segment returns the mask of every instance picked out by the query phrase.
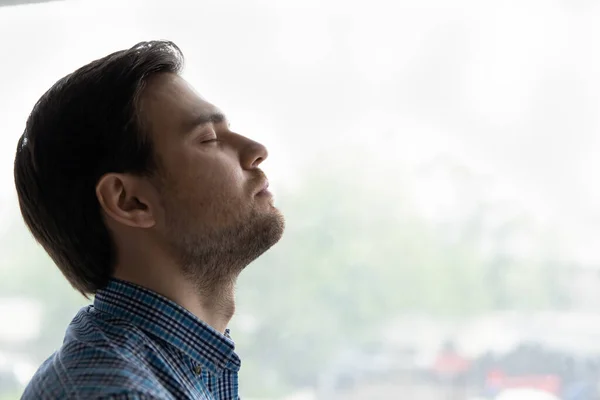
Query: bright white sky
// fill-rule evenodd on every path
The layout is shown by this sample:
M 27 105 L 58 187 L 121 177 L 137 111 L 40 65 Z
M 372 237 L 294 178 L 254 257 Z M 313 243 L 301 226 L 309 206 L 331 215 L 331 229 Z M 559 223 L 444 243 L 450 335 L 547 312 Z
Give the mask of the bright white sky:
M 553 0 L 457 1 L 430 0 L 398 1 L 274 1 L 262 0 L 234 1 L 68 1 L 0 8 L 0 35 L 4 38 L 0 70 L 0 200 L 5 204 L 15 202 L 11 167 L 14 151 L 26 118 L 37 98 L 58 78 L 89 61 L 142 40 L 165 38 L 175 41 L 187 55 L 187 77 L 204 96 L 224 109 L 240 131 L 267 143 L 271 151 L 270 174 L 275 183 L 289 182 L 317 150 L 331 149 L 332 160 L 342 155 L 346 146 L 362 146 L 366 161 L 386 165 L 392 178 L 394 165 L 422 163 L 444 153 L 495 179 L 506 195 L 517 199 L 532 213 L 562 225 L 582 258 L 600 261 L 600 217 L 600 124 L 600 7 L 596 1 Z

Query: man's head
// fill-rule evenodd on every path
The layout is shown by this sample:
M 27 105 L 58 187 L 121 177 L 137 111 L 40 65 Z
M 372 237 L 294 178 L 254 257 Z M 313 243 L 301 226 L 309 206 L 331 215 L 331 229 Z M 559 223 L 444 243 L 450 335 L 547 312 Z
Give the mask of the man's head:
M 283 231 L 283 217 L 273 206 L 270 194 L 265 190 L 266 178 L 258 166 L 268 156 L 264 146 L 231 131 L 227 120 L 220 110 L 199 96 L 180 75 L 183 59 L 180 50 L 171 42 L 145 42 L 90 63 L 57 82 L 35 105 L 18 145 L 15 161 L 15 180 L 22 214 L 27 225 L 73 286 L 84 294 L 94 293 L 106 284 L 118 262 L 129 261 L 146 252 L 157 251 L 169 256 L 190 278 L 207 287 L 219 281 L 236 275 L 248 264 L 278 241 Z

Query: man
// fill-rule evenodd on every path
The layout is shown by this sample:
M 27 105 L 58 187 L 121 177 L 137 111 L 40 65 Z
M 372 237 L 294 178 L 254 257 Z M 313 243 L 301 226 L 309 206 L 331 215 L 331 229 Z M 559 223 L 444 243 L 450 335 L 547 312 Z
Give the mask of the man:
M 184 57 L 174 43 L 161 41 L 144 42 L 92 62 L 58 81 L 35 105 L 17 148 L 14 173 L 20 206 L 25 222 L 74 288 L 86 295 L 95 295 L 93 304 L 80 310 L 68 328 L 62 347 L 43 363 L 24 392 L 23 399 L 237 399 L 240 362 L 226 328 L 234 312 L 234 285 L 241 270 L 281 239 L 285 220 L 273 204 L 266 177 L 259 167 L 268 155 L 264 146 L 230 130 L 227 119 L 219 109 L 198 95 L 180 75 Z

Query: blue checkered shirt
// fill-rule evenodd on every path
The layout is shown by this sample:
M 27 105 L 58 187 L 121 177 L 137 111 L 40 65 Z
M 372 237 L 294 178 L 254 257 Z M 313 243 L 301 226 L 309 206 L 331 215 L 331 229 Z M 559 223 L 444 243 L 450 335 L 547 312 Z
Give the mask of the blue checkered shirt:
M 229 337 L 229 332 L 221 334 L 175 303 L 147 289 L 120 280 L 112 280 L 106 288 L 97 292 L 93 304 L 80 310 L 68 327 L 62 347 L 42 364 L 25 390 L 22 399 L 91 399 L 134 400 L 159 399 L 238 399 L 238 372 L 240 368 L 240 359 L 234 351 L 234 343 Z

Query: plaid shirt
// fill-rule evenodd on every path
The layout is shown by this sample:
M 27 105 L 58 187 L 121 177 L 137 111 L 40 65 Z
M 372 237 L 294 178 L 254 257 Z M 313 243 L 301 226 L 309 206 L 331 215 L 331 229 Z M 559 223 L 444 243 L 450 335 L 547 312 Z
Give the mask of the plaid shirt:
M 238 372 L 240 368 L 240 359 L 234 351 L 234 344 L 227 331 L 224 336 L 175 303 L 147 289 L 118 280 L 112 280 L 106 288 L 97 292 L 93 304 L 80 310 L 68 327 L 62 347 L 43 363 L 30 382 L 21 399 L 91 399 L 134 400 L 159 399 L 214 399 L 225 400 L 238 399 Z

